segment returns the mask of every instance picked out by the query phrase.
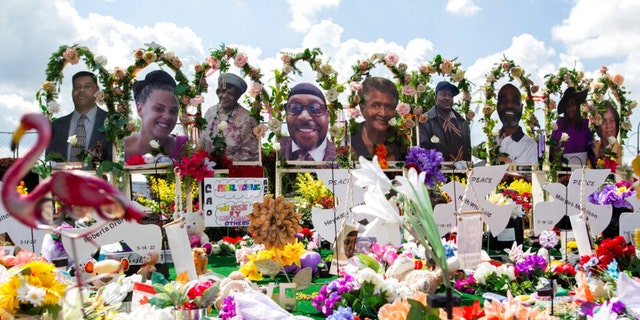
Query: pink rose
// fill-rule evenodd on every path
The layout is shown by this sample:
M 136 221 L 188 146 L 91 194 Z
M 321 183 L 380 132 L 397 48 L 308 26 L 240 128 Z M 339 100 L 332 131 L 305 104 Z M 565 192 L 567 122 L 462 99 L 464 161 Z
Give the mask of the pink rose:
M 359 66 L 361 70 L 365 70 L 369 68 L 369 62 L 366 60 L 359 62 Z
M 282 62 L 286 64 L 289 64 L 291 61 L 291 56 L 287 55 L 288 54 L 283 54 L 281 57 Z
M 509 69 L 511 65 L 510 62 L 506 61 L 504 61 L 501 66 L 502 66 L 503 71 L 504 70 L 508 70 Z
M 449 74 L 452 72 L 453 68 L 453 63 L 449 60 L 443 60 L 443 61 L 439 66 L 443 74 Z
M 405 127 L 409 129 L 411 129 L 415 127 L 415 122 L 411 119 L 405 119 L 404 124 Z
M 420 65 L 419 68 L 419 72 L 422 74 L 428 74 L 429 72 L 429 66 L 427 65 Z
M 202 66 L 203 65 L 198 63 L 194 65 L 194 71 L 197 73 L 203 72 L 204 71 L 204 67 Z
M 428 115 L 424 113 L 423 113 L 418 116 L 418 122 L 420 123 L 424 123 L 428 121 Z
M 76 47 L 68 47 L 62 55 L 66 61 L 73 65 L 77 64 L 79 62 L 80 58 L 75 48 Z
M 408 103 L 399 103 L 396 107 L 396 111 L 399 115 L 404 116 L 405 116 L 410 113 L 411 109 Z
M 462 100 L 465 101 L 470 101 L 471 99 L 471 95 L 468 91 L 464 91 L 463 94 Z
M 602 74 L 606 74 L 608 70 L 608 67 L 607 67 L 603 65 L 600 70 L 600 71 Z
M 531 92 L 535 94 L 536 93 L 539 91 L 539 87 L 538 85 L 534 85 L 531 89 Z
M 196 95 L 194 98 L 190 99 L 189 105 L 196 106 L 201 105 L 204 101 L 204 97 L 200 95 Z
M 551 100 L 549 104 L 549 108 L 552 110 L 556 108 L 557 104 L 558 103 L 554 100 Z
M 239 53 L 235 56 L 234 61 L 234 65 L 237 67 L 241 68 L 245 66 L 248 60 L 248 56 L 244 53 Z
M 404 77 L 404 84 L 408 84 L 410 83 L 412 78 L 410 74 L 406 74 Z
M 181 105 L 188 105 L 190 102 L 190 97 L 186 95 L 185 95 L 180 98 Z
M 362 89 L 362 84 L 359 82 L 353 81 L 349 83 L 351 91 L 358 91 Z
M 220 62 L 217 58 L 213 56 L 210 56 L 205 59 L 206 63 L 213 69 L 210 71 L 214 72 L 217 71 L 220 67 Z
M 183 65 L 181 60 L 180 59 L 176 57 L 177 58 L 172 59 L 172 61 L 171 61 L 173 66 L 178 69 L 182 67 L 182 65 Z
M 384 58 L 385 64 L 388 66 L 394 66 L 398 63 L 399 59 L 398 55 L 397 55 L 394 53 L 389 53 L 391 54 L 387 54 Z
M 137 59 L 142 59 L 145 52 L 145 51 L 141 49 L 136 49 L 138 50 L 134 51 L 134 57 Z
M 418 116 L 424 113 L 424 111 L 422 107 L 420 106 L 416 106 L 413 111 L 413 113 L 417 116 Z
M 402 93 L 405 95 L 412 96 L 416 94 L 416 89 L 409 85 L 404 85 L 402 89 Z
M 475 116 L 475 112 L 473 111 L 469 111 L 467 114 L 467 119 L 469 120 L 473 120 L 473 119 Z
M 349 108 L 348 110 L 350 118 L 356 118 L 360 116 L 361 114 L 359 109 L 355 108 Z
M 249 90 L 249 95 L 253 97 L 255 97 L 261 94 L 262 90 L 262 86 L 260 83 L 254 82 L 251 86 Z
M 490 105 L 486 105 L 483 109 L 483 113 L 486 115 L 490 116 L 493 112 L 494 111 L 492 107 Z
M 622 86 L 622 85 L 624 81 L 624 77 L 622 75 L 618 74 L 615 75 L 611 77 L 611 81 L 618 86 Z

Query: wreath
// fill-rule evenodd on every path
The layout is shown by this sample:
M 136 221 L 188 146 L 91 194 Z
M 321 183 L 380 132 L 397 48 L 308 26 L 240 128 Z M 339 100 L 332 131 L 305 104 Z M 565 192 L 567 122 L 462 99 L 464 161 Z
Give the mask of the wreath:
M 483 130 L 487 137 L 486 143 L 480 145 L 476 147 L 475 155 L 479 158 L 485 158 L 488 164 L 499 164 L 498 157 L 503 155 L 500 151 L 496 141 L 497 134 L 494 129 L 498 121 L 490 116 L 498 109 L 497 107 L 495 83 L 500 79 L 507 76 L 510 81 L 518 80 L 520 84 L 520 88 L 524 90 L 525 94 L 525 104 L 523 108 L 523 119 L 527 135 L 537 140 L 536 129 L 540 127 L 540 123 L 535 115 L 535 101 L 533 95 L 539 91 L 539 87 L 535 85 L 526 73 L 523 68 L 513 62 L 504 56 L 501 62 L 495 64 L 495 67 L 487 74 L 484 88 L 485 96 L 484 106 L 482 111 L 483 117 L 480 121 L 485 123 Z
M 97 104 L 106 104 L 108 108 L 113 108 L 113 98 L 114 92 L 112 91 L 111 80 L 112 76 L 104 67 L 107 63 L 106 57 L 101 55 L 95 56 L 88 48 L 75 44 L 71 46 L 61 45 L 58 50 L 51 55 L 45 72 L 46 78 L 41 87 L 36 93 L 36 98 L 39 102 L 42 112 L 51 120 L 55 119 L 54 114 L 60 112 L 60 106 L 57 102 L 58 97 L 63 78 L 63 69 L 69 64 L 76 65 L 82 58 L 89 69 L 94 72 L 98 71 L 97 78 L 104 88 L 96 94 Z
M 557 102 L 549 97 L 554 94 L 560 94 L 563 84 L 573 87 L 578 91 L 584 90 L 590 88 L 591 79 L 584 78 L 584 72 L 573 69 L 568 69 L 562 66 L 556 74 L 549 74 L 545 75 L 546 80 L 545 85 L 544 98 L 545 131 L 547 135 L 546 143 L 545 158 L 543 164 L 543 170 L 548 171 L 547 180 L 551 182 L 557 181 L 557 173 L 562 167 L 562 161 L 557 161 L 551 162 L 552 155 L 550 151 L 550 146 L 562 146 L 562 141 L 558 141 L 551 137 L 551 132 L 557 128 L 555 121 L 558 119 L 557 106 Z M 562 158 L 562 148 L 557 148 L 557 154 L 553 155 L 555 159 Z
M 324 95 L 326 99 L 329 117 L 329 128 L 328 132 L 333 143 L 337 146 L 344 136 L 344 129 L 337 123 L 338 116 L 342 111 L 342 105 L 338 100 L 340 93 L 344 92 L 345 86 L 337 83 L 338 73 L 329 63 L 324 63 L 319 56 L 323 54 L 319 48 L 308 49 L 308 48 L 299 53 L 282 53 L 281 58 L 283 65 L 282 69 L 278 69 L 274 70 L 275 78 L 275 85 L 272 89 L 272 93 L 269 97 L 269 105 L 268 109 L 272 118 L 267 125 L 272 132 L 267 139 L 272 140 L 274 136 L 280 138 L 282 126 L 285 118 L 285 113 L 284 108 L 290 91 L 289 84 L 291 80 L 291 74 L 301 75 L 302 71 L 298 68 L 297 63 L 301 61 L 307 62 L 313 71 L 317 73 L 316 80 L 320 88 L 324 91 Z
M 263 107 L 269 100 L 269 96 L 264 88 L 264 84 L 261 79 L 262 75 L 260 69 L 249 64 L 247 55 L 236 48 L 229 47 L 222 43 L 219 49 L 213 50 L 210 55 L 196 72 L 196 78 L 204 79 L 219 70 L 221 74 L 228 71 L 231 65 L 231 60 L 233 60 L 233 64 L 241 70 L 243 77 L 248 76 L 252 82 L 248 88 L 248 93 L 251 98 L 247 98 L 246 102 L 250 105 L 249 114 L 256 119 L 259 124 L 263 120 L 261 114 Z
M 121 74 L 118 78 L 124 92 L 130 95 L 133 84 L 137 81 L 136 77 L 137 73 L 153 63 L 157 63 L 160 67 L 165 66 L 172 70 L 177 84 L 174 91 L 178 99 L 181 116 L 179 118 L 185 132 L 193 139 L 192 129 L 204 129 L 202 117 L 201 106 L 204 100 L 201 94 L 207 90 L 206 82 L 203 83 L 198 77 L 190 84 L 189 80 L 181 70 L 183 63 L 172 51 L 168 51 L 163 47 L 153 42 L 146 45 L 146 49 L 141 48 L 134 50 L 134 64 L 128 67 L 125 74 Z M 124 109 L 129 112 L 128 107 L 129 96 Z M 113 117 L 118 117 L 114 113 Z
M 610 94 L 617 103 L 618 112 L 620 117 L 619 134 L 619 141 L 622 146 L 628 137 L 628 133 L 633 128 L 629 119 L 633 109 L 637 106 L 637 102 L 627 99 L 626 94 L 628 93 L 623 85 L 624 77 L 619 74 L 612 75 L 608 74 L 608 69 L 605 65 L 600 69 L 601 75 L 597 81 L 592 83 L 592 90 L 590 94 L 590 100 L 594 107 L 589 110 L 589 115 L 592 132 L 596 132 L 597 128 L 601 125 L 602 121 L 600 114 L 606 110 L 604 103 L 606 95 Z
M 350 133 L 356 132 L 358 125 L 355 119 L 361 114 L 356 107 L 361 100 L 357 93 L 361 88 L 361 81 L 370 76 L 370 70 L 378 64 L 384 64 L 394 76 L 399 93 L 399 103 L 396 109 L 395 117 L 390 121 L 390 125 L 394 127 L 397 133 L 388 135 L 386 143 L 399 143 L 402 148 L 407 148 L 411 145 L 418 144 L 412 131 L 418 123 L 427 122 L 426 112 L 435 105 L 435 92 L 429 85 L 432 74 L 438 74 L 442 76 L 448 76 L 452 82 L 458 83 L 457 87 L 462 91 L 463 97 L 461 101 L 456 102 L 456 109 L 470 122 L 475 115 L 469 109 L 471 99 L 470 88 L 470 83 L 465 77 L 465 72 L 455 60 L 447 60 L 438 55 L 428 63 L 421 65 L 417 71 L 409 71 L 406 64 L 399 62 L 398 56 L 394 53 L 384 54 L 378 53 L 365 60 L 360 60 L 352 67 L 354 74 L 349 78 L 351 93 L 348 99 L 350 119 L 349 123 Z M 384 150 L 376 149 L 379 160 L 383 160 Z

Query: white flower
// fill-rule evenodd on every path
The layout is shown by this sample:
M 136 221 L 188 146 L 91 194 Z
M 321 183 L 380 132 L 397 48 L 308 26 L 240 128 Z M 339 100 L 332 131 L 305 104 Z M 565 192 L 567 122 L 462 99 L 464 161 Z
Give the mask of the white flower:
M 146 165 L 147 164 L 154 164 L 156 160 L 156 157 L 150 153 L 147 153 L 143 155 L 143 159 Z
M 391 118 L 388 122 L 390 126 L 394 126 L 394 128 L 397 124 L 397 122 L 396 118 Z
M 558 129 L 557 123 L 556 122 L 552 122 L 554 123 L 551 123 L 551 130 L 552 130 L 554 131 Z
M 403 225 L 403 220 L 400 215 L 398 209 L 393 201 L 389 201 L 382 193 L 375 191 L 366 191 L 364 197 L 365 205 L 359 205 L 352 208 L 352 212 L 372 215 L 385 221 L 391 223 L 395 223 L 399 225 Z
M 78 142 L 77 136 L 75 135 L 71 135 L 73 136 L 69 136 L 67 142 L 73 146 L 77 146 Z
M 611 136 L 608 139 L 608 144 L 611 145 L 615 144 L 617 140 L 615 137 Z
M 378 293 L 384 281 L 383 276 L 384 275 L 376 273 L 373 269 L 367 267 L 357 272 L 357 273 L 354 277 L 357 282 L 361 284 L 366 283 L 364 282 L 369 282 L 373 283 L 375 288 Z
M 478 265 L 478 266 L 473 274 L 474 279 L 480 284 L 486 284 L 486 277 L 491 274 L 496 272 L 496 267 L 492 265 L 488 262 L 483 262 Z
M 34 286 L 26 286 L 28 287 L 28 291 L 25 298 L 21 300 L 26 301 L 36 307 L 42 306 L 46 293 L 46 291 L 42 288 Z
M 433 143 L 436 144 L 440 142 L 439 138 L 437 136 L 433 135 L 430 140 L 432 144 Z
M 160 145 L 158 141 L 156 140 L 150 140 L 149 144 L 151 148 L 155 149 L 159 149 L 160 147 Z
M 94 62 L 95 60 L 96 64 L 101 65 L 103 67 L 107 64 L 107 60 L 106 56 L 102 55 L 98 55 L 94 57 Z
M 515 275 L 514 268 L 513 266 L 509 266 L 505 264 L 503 264 L 496 268 L 496 272 L 498 276 L 507 275 L 511 281 L 515 281 L 516 279 Z
M 335 88 L 332 88 L 326 92 L 325 97 L 326 95 L 326 100 L 332 102 L 330 101 L 334 101 L 338 99 L 339 94 Z
M 565 132 L 563 132 L 560 139 L 560 142 L 565 142 L 569 139 L 569 135 Z
M 386 194 L 391 188 L 391 182 L 384 172 L 382 170 L 376 156 L 370 161 L 360 155 L 359 162 L 361 167 L 352 171 L 352 174 L 356 185 L 363 188 L 368 188 L 368 191 L 374 192 L 379 189 L 382 194 Z
M 273 144 L 274 149 L 277 151 L 279 151 L 281 148 L 281 146 L 279 142 L 277 142 Z
M 629 109 L 633 109 L 637 107 L 638 104 L 637 101 L 633 101 L 629 103 Z
M 281 131 L 282 126 L 282 122 L 274 118 L 269 121 L 268 126 L 269 130 L 273 131 L 275 133 L 280 133 Z
M 47 103 L 47 107 L 49 111 L 53 114 L 60 112 L 61 107 L 60 106 L 56 101 L 50 101 Z
M 228 126 L 228 123 L 227 122 L 223 120 L 224 121 L 222 121 L 218 124 L 218 128 L 221 132 L 225 130 Z

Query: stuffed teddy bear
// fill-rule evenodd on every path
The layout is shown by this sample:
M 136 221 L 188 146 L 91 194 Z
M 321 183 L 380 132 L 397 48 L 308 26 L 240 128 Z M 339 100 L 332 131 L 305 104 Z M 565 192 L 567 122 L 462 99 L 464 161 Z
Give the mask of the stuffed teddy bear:
M 228 296 L 233 293 L 238 292 L 247 292 L 254 291 L 258 292 L 265 293 L 261 288 L 251 281 L 245 278 L 240 271 L 234 271 L 226 278 L 220 280 L 219 285 L 219 292 L 218 297 L 214 303 L 215 307 L 220 310 L 223 300 Z
M 196 212 L 182 213 L 175 213 L 173 218 L 176 220 L 182 217 L 184 219 L 183 223 L 187 229 L 187 235 L 188 233 L 191 248 L 201 247 L 209 243 L 209 239 L 205 232 L 204 213 L 202 210 Z
M 401 254 L 387 270 L 385 274 L 387 278 L 394 278 L 401 282 L 407 284 L 409 288 L 415 291 L 421 291 L 427 294 L 434 294 L 439 285 L 443 283 L 442 271 L 439 267 L 435 270 L 424 270 L 426 269 L 415 270 L 415 263 L 413 259 L 405 255 Z M 453 274 L 459 267 L 460 263 L 457 257 L 448 259 L 448 271 Z
M 207 270 L 206 266 L 208 262 L 208 253 L 206 249 L 204 248 L 193 248 L 192 253 L 193 258 L 197 276 L 201 276 L 201 275 L 209 273 L 209 270 Z
M 112 282 L 125 272 L 129 267 L 129 262 L 127 258 L 123 258 L 121 261 L 110 259 L 103 260 L 98 262 L 90 261 L 84 266 L 84 270 L 87 274 L 91 276 L 92 282 L 95 287 L 98 288 L 102 287 Z
M 140 268 L 137 272 L 138 275 L 139 273 L 142 277 L 142 283 L 146 280 L 151 278 L 151 274 L 157 270 L 155 266 L 157 263 L 159 258 L 159 254 L 157 253 L 149 253 L 143 257 L 143 263 Z

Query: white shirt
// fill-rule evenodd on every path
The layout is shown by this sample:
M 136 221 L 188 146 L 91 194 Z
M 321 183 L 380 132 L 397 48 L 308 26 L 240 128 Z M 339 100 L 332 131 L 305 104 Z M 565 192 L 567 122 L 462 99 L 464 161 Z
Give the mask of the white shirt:
M 86 151 L 88 146 L 91 139 L 93 130 L 96 122 L 97 106 L 96 106 L 89 111 L 85 115 L 87 119 L 86 119 L 84 124 L 86 133 L 85 136 L 86 145 L 83 147 Z M 69 131 L 69 136 L 76 135 L 77 124 L 82 114 L 76 111 L 73 111 L 70 122 Z M 69 159 L 71 155 L 71 151 L 72 147 L 71 144 L 68 144 L 67 159 Z
M 509 136 L 502 138 L 499 137 L 497 142 L 500 147 L 500 152 L 508 154 L 513 163 L 527 164 L 538 163 L 538 145 L 532 138 L 524 134 L 520 128 L 515 133 Z

